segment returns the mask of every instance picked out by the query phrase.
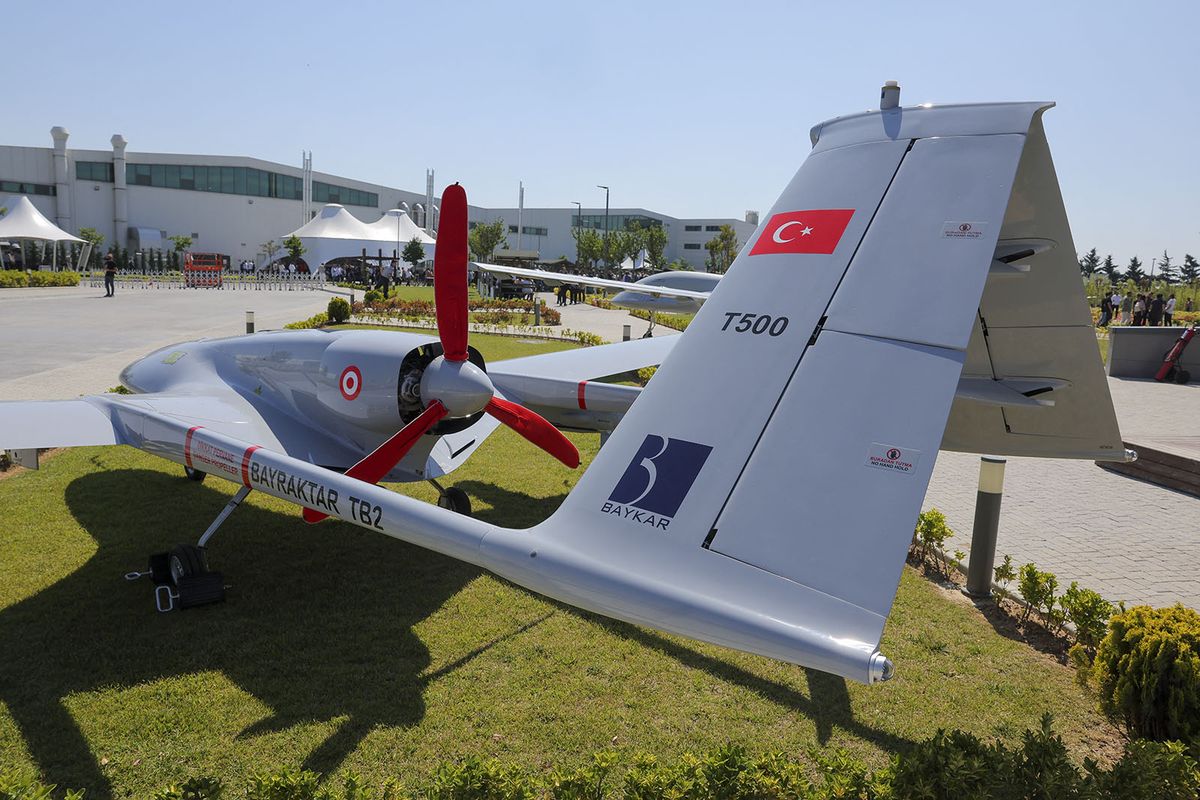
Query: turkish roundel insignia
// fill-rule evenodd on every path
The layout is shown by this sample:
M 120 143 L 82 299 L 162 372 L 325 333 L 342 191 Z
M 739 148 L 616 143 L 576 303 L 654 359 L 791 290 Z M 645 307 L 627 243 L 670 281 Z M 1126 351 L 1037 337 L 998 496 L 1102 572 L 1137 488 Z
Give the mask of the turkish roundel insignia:
M 833 254 L 854 213 L 854 209 L 822 209 L 784 212 L 773 215 L 748 255 L 795 253 L 814 254 Z

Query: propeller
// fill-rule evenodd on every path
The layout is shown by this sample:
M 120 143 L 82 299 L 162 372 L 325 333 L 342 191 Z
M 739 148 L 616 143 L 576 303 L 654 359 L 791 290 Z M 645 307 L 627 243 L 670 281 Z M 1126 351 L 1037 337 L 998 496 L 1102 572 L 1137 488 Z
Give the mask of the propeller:
M 443 191 L 434 264 L 435 313 L 443 354 L 426 366 L 420 380 L 420 398 L 425 407 L 421 414 L 346 472 L 348 476 L 376 484 L 400 462 L 421 436 L 444 418 L 462 418 L 484 411 L 569 467 L 576 468 L 581 461 L 577 448 L 552 424 L 531 410 L 496 395 L 494 386 L 483 370 L 468 359 L 468 249 L 467 200 L 464 188 L 456 183 Z M 304 520 L 311 523 L 319 522 L 329 515 L 309 508 L 304 508 Z

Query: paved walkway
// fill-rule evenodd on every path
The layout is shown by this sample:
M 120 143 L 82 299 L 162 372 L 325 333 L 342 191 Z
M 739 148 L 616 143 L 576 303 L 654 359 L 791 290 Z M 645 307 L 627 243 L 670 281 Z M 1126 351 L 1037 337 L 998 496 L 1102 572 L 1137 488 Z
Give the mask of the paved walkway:
M 1161 606 L 1179 602 L 1200 609 L 1200 499 L 1101 469 L 1094 462 L 1010 457 L 1007 465 L 996 560 L 1008 553 L 1018 565 L 1030 561 L 1056 574 L 1063 589 L 1074 580 L 1112 600 Z M 1136 442 L 1139 437 L 1197 435 L 1200 431 L 1200 385 L 1159 384 L 1153 381 L 1110 378 L 1109 383 L 1124 440 Z M 957 534 L 949 548 L 969 551 L 977 485 L 979 456 L 945 451 L 940 454 L 923 505 L 942 509 Z
M 112 298 L 106 298 L 101 288 L 0 289 L 0 400 L 35 399 L 65 399 L 103 391 L 117 384 L 120 369 L 155 349 L 189 339 L 244 334 L 246 310 L 255 310 L 257 329 L 276 328 L 326 309 L 330 295 L 320 291 L 258 291 L 236 292 L 204 290 L 121 290 Z
M 618 342 L 623 340 L 623 327 L 629 324 L 631 338 L 641 338 L 650 324 L 646 321 L 635 317 L 622 310 L 606 310 L 584 303 L 559 307 L 554 293 L 540 293 L 536 295 L 543 300 L 547 306 L 562 313 L 562 327 L 577 330 L 585 330 L 596 334 L 608 342 Z M 680 332 L 662 325 L 657 325 L 654 330 L 654 336 L 675 335 Z

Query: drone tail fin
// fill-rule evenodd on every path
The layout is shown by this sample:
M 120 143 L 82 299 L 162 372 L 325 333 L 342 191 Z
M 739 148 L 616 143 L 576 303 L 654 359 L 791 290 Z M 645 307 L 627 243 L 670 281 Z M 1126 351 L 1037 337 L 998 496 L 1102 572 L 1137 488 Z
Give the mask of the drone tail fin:
M 1041 104 L 895 110 L 832 122 L 821 129 L 815 149 L 556 515 L 530 533 L 488 535 L 482 545 L 483 562 L 519 583 L 600 613 L 871 682 L 890 676 L 890 662 L 879 653 L 879 641 L 960 379 L 980 302 L 1008 220 L 1037 208 L 1011 209 L 1018 167 L 1031 132 L 1040 137 Z

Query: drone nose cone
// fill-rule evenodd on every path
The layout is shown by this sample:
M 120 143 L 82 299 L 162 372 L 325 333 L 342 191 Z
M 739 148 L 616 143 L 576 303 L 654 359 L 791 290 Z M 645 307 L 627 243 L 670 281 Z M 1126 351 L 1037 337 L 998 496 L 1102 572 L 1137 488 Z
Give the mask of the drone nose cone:
M 484 371 L 469 361 L 448 361 L 440 355 L 425 370 L 421 378 L 420 391 L 422 400 L 427 404 L 436 399 L 444 405 L 450 417 L 464 417 L 482 411 L 494 394 L 494 387 Z

